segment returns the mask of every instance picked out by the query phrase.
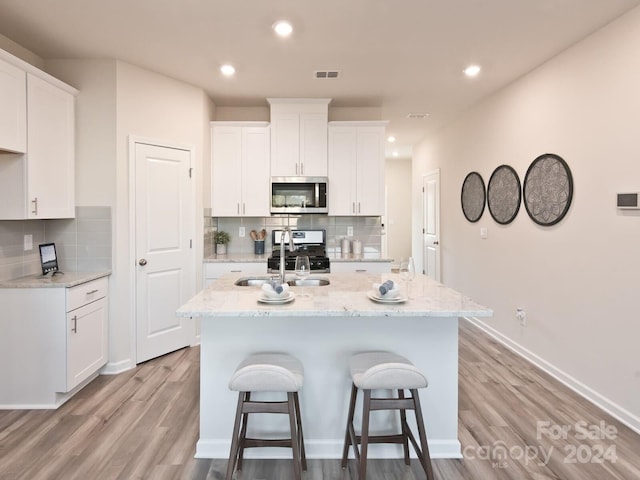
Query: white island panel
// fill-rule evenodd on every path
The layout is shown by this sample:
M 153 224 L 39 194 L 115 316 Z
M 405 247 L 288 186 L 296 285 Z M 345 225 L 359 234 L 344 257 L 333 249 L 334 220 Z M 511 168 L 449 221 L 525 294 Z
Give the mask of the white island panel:
M 282 351 L 298 356 L 305 368 L 305 383 L 300 395 L 307 456 L 311 458 L 339 458 L 342 450 L 350 389 L 348 362 L 353 353 L 370 350 L 389 350 L 406 356 L 428 376 L 429 387 L 420 391 L 431 455 L 435 458 L 456 458 L 461 456 L 457 432 L 458 410 L 458 316 L 491 316 L 491 310 L 426 277 L 420 276 L 412 282 L 411 297 L 406 303 L 395 305 L 377 304 L 367 297 L 374 283 L 389 278 L 401 283 L 395 275 L 332 274 L 324 276 L 330 279 L 332 285 L 321 287 L 305 287 L 306 297 L 297 296 L 292 303 L 283 305 L 264 305 L 257 302 L 260 287 L 234 287 L 235 276 L 225 276 L 200 293 L 178 311 L 180 315 L 202 317 L 200 432 L 196 456 L 207 458 L 228 458 L 237 394 L 228 390 L 228 382 L 237 364 L 249 354 L 262 351 Z M 253 416 L 249 424 L 249 436 L 286 436 L 289 429 L 285 416 Z M 398 427 L 397 412 L 375 412 L 372 416 L 372 432 L 396 432 Z M 371 445 L 370 458 L 401 457 L 399 445 Z M 283 449 L 250 449 L 246 456 L 268 458 L 290 457 L 290 451 Z M 261 394 L 273 398 L 282 398 L 275 394 Z M 301 287 L 291 287 L 299 295 Z M 358 405 L 356 425 L 360 422 Z

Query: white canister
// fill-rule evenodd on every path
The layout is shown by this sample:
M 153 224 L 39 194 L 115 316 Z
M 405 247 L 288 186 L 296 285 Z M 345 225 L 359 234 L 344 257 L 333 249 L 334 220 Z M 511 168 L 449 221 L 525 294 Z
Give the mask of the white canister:
M 362 242 L 359 240 L 353 240 L 352 245 L 353 254 L 356 255 L 361 255 L 362 253 Z
M 349 254 L 351 249 L 350 247 L 350 243 L 349 239 L 345 237 L 341 241 L 341 252 L 343 255 L 348 254 Z

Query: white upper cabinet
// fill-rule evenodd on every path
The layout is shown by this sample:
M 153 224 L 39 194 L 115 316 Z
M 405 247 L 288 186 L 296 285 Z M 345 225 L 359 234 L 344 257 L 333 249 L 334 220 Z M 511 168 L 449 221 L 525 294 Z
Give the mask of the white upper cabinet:
M 27 82 L 28 102 L 28 142 L 27 149 L 28 218 L 73 218 L 75 214 L 75 184 L 74 180 L 75 154 L 75 133 L 74 96 L 35 76 L 28 74 Z
M 271 176 L 327 176 L 327 137 L 328 105 L 331 99 L 280 99 L 268 98 L 271 108 Z
M 372 121 L 368 122 L 329 122 L 329 214 L 337 216 L 380 216 L 384 214 L 384 169 L 385 133 L 386 121 Z
M 270 196 L 269 168 L 270 128 L 266 122 L 211 122 L 212 143 L 211 198 L 212 216 L 221 217 L 253 216 L 257 217 L 269 216 Z
M 0 150 L 23 153 L 26 152 L 26 72 L 11 64 L 0 59 Z
M 79 91 L 0 49 L 0 140 L 0 150 L 13 153 L 3 153 L 0 157 L 0 218 L 9 220 L 34 219 L 74 218 L 75 212 L 75 97 Z

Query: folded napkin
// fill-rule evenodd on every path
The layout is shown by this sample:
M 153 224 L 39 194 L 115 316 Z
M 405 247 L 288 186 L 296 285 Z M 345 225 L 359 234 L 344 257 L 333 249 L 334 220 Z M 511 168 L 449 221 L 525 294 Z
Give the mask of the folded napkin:
M 381 284 L 373 284 L 373 289 L 374 287 L 375 294 L 383 298 L 396 298 L 400 293 L 400 289 L 392 280 L 388 280 Z
M 289 290 L 289 285 L 285 283 L 283 284 L 276 282 L 270 282 L 262 284 L 262 290 L 264 297 L 273 299 L 284 298 L 288 296 Z

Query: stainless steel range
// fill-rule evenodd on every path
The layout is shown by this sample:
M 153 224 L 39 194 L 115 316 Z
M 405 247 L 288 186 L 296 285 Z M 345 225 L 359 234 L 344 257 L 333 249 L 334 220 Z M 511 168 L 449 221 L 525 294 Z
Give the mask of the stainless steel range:
M 298 255 L 307 255 L 310 260 L 310 268 L 312 272 L 319 273 L 330 273 L 330 261 L 326 254 L 326 230 L 292 230 L 291 235 L 295 248 L 292 252 L 289 247 L 289 231 L 284 234 L 285 254 L 285 271 L 294 271 L 295 267 L 295 260 Z M 280 263 L 280 242 L 283 230 L 272 230 L 272 253 L 268 260 L 268 272 L 275 273 L 279 271 Z

